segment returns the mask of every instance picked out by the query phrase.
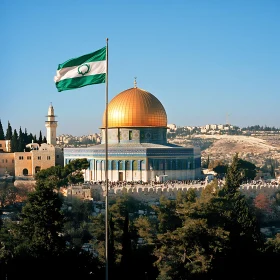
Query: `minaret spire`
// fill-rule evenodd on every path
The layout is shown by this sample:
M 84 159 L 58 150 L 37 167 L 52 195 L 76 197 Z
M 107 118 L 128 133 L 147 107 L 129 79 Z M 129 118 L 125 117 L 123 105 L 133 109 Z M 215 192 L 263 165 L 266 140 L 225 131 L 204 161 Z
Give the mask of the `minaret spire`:
M 137 77 L 134 77 L 134 88 L 137 88 L 137 80 L 136 82 Z
M 45 126 L 47 129 L 47 143 L 55 146 L 56 144 L 56 135 L 57 121 L 55 120 L 54 109 L 51 102 L 48 110 L 47 121 L 45 121 Z

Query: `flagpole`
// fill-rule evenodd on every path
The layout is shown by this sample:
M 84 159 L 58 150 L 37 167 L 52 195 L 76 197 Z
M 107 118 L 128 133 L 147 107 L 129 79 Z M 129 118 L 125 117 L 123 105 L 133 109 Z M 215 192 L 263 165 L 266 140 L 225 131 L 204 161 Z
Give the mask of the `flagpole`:
M 106 187 L 105 206 L 105 243 L 106 250 L 105 254 L 106 260 L 106 278 L 104 279 L 108 280 L 108 38 L 106 38 L 106 110 L 105 108 L 106 114 L 106 119 L 105 124 L 106 122 L 105 129 L 105 177 Z

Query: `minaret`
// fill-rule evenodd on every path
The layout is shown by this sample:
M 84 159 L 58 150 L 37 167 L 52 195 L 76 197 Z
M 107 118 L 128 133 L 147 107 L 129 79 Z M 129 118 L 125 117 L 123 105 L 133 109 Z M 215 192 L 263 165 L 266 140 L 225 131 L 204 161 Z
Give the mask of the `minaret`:
M 45 126 L 47 129 L 47 143 L 55 146 L 56 144 L 56 135 L 57 121 L 55 121 L 54 109 L 51 102 L 48 110 L 48 114 L 46 117 L 48 118 L 46 122 L 45 120 Z

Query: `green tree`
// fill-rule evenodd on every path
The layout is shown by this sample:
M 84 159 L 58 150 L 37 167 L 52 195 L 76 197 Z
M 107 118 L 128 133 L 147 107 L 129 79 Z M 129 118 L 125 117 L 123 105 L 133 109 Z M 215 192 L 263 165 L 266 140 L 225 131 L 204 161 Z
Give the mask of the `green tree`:
M 272 237 L 267 239 L 265 243 L 259 259 L 259 261 L 256 265 L 256 269 L 259 273 L 259 278 L 255 278 L 258 279 L 273 279 L 278 272 L 279 268 L 278 268 L 280 260 L 280 235 L 278 232 L 276 235 Z
M 18 143 L 18 150 L 19 152 L 23 152 L 25 149 L 24 135 L 22 131 L 21 126 L 19 130 Z
M 14 132 L 12 136 L 11 143 L 11 152 L 18 152 L 19 150 L 18 151 L 19 147 L 19 143 L 18 134 L 15 128 L 14 131 Z
M 228 165 L 225 165 L 219 164 L 213 168 L 213 171 L 220 175 L 228 173 L 227 172 Z
M 228 239 L 227 240 L 228 233 L 219 226 L 219 214 L 221 210 L 221 204 L 217 203 L 213 204 L 213 200 L 217 195 L 211 187 L 212 183 L 207 186 L 208 190 L 201 197 L 196 199 L 195 201 L 191 200 L 178 204 L 177 211 L 182 222 L 182 226 L 176 228 L 175 230 L 166 232 L 158 235 L 158 244 L 155 254 L 157 258 L 156 264 L 159 270 L 159 276 L 157 279 L 212 279 L 208 276 L 210 275 L 213 263 L 213 258 L 217 257 L 217 252 L 221 252 L 227 247 Z
M 33 139 L 31 140 L 34 140 L 30 142 L 31 144 L 31 142 L 38 143 L 38 141 L 36 135 L 33 135 Z
M 27 140 L 26 144 L 29 144 L 33 142 L 34 140 L 35 143 L 36 141 L 35 142 L 34 139 L 34 137 L 32 133 L 30 133 L 27 135 L 26 142 Z
M 154 264 L 157 259 L 155 255 L 154 256 L 154 251 L 159 244 L 156 242 L 158 241 L 157 236 L 157 219 L 149 214 L 148 216 L 140 216 L 133 221 L 133 225 L 136 231 L 136 236 L 133 236 L 132 232 L 132 240 L 135 245 L 133 253 L 133 265 L 131 265 L 135 276 L 137 275 L 136 279 L 156 279 L 158 273 L 158 269 Z M 141 266 L 137 265 L 141 262 Z
M 19 243 L 17 250 L 19 253 L 24 247 L 24 251 L 28 251 L 32 257 L 39 257 L 43 256 L 48 258 L 59 255 L 65 248 L 65 243 L 61 235 L 63 227 L 63 216 L 61 211 L 61 207 L 63 202 L 58 192 L 54 191 L 57 187 L 53 180 L 37 180 L 35 190 L 34 192 L 29 193 L 27 202 L 23 208 L 21 216 L 22 220 L 18 228 L 18 237 L 22 242 Z M 24 237 L 22 241 L 22 237 Z
M 0 140 L 5 140 L 5 137 L 3 128 L 2 123 L 0 118 Z
M 72 161 L 68 164 L 66 165 L 64 169 L 66 174 L 67 174 L 67 179 L 69 183 L 74 184 L 80 183 L 84 182 L 84 178 L 83 171 L 84 170 L 88 169 L 89 165 L 89 163 L 87 159 L 85 158 L 81 158 L 83 159 L 77 159 Z
M 43 142 L 42 134 L 41 129 L 39 135 L 38 144 L 40 144 L 40 146 Z
M 66 238 L 68 242 L 74 246 L 81 247 L 84 243 L 88 243 L 93 237 L 90 233 L 90 226 L 91 218 L 90 220 L 92 209 L 92 205 L 90 201 L 84 201 L 78 198 L 70 198 L 65 199 L 64 204 L 64 209 L 63 213 L 65 218 L 64 219 L 64 233 Z
M 253 264 L 258 261 L 259 251 L 263 243 L 263 241 L 253 207 L 248 202 L 244 196 L 240 193 L 239 189 L 243 171 L 240 167 L 240 162 L 236 154 L 231 164 L 228 169 L 225 186 L 220 190 L 216 181 L 214 181 L 205 188 L 201 194 L 195 201 L 191 200 L 177 204 L 175 211 L 182 222 L 182 226 L 178 226 L 163 232 L 158 232 L 158 243 L 155 253 L 157 259 L 156 264 L 159 270 L 159 275 L 157 279 L 227 279 L 229 271 L 233 278 L 238 278 L 242 274 L 245 279 L 253 279 L 259 274 L 254 272 Z M 251 259 L 251 264 L 245 261 Z
M 238 153 L 237 152 L 234 156 L 231 164 L 227 171 L 226 178 L 225 187 L 225 191 L 228 193 L 235 194 L 236 192 L 240 187 L 242 183 L 243 179 L 243 177 L 241 167 L 241 163 L 238 157 Z
M 209 168 L 210 159 L 209 155 L 208 155 L 206 163 L 206 168 Z
M 258 252 L 263 242 L 262 236 L 260 232 L 260 226 L 256 216 L 255 208 L 251 205 L 244 195 L 241 193 L 239 188 L 244 177 L 244 162 L 238 158 L 238 154 L 235 154 L 232 162 L 227 171 L 225 186 L 219 193 L 219 196 L 224 199 L 223 208 L 223 216 L 226 220 L 224 228 L 229 234 L 229 248 L 227 251 L 227 258 L 225 259 L 223 264 L 226 271 L 233 271 L 236 277 L 241 269 L 243 269 L 245 278 L 253 276 L 252 272 L 254 269 L 254 265 L 245 265 L 246 259 L 251 259 L 253 264 L 257 260 Z M 238 266 L 238 270 L 234 269 Z
M 167 231 L 171 231 L 175 229 L 179 226 L 181 226 L 181 221 L 178 217 L 176 210 L 176 201 L 168 200 L 165 196 L 161 196 L 160 198 L 160 202 L 159 206 L 153 208 L 156 210 L 158 218 L 158 229 L 159 233 L 163 233 Z
M 67 184 L 71 183 L 73 184 L 80 183 L 84 181 L 83 173 L 82 170 L 87 169 L 89 165 L 89 163 L 86 158 L 82 158 L 84 159 L 77 159 L 72 161 L 64 167 L 59 166 L 55 166 L 45 169 L 41 170 L 40 172 L 36 173 L 35 178 L 37 180 L 43 180 L 43 181 L 51 178 L 55 183 L 56 183 L 57 187 L 67 186 Z
M 8 122 L 8 127 L 7 127 L 5 139 L 7 140 L 11 140 L 12 139 L 13 131 L 12 133 L 12 128 L 9 121 Z
M 121 254 L 120 269 L 123 276 L 123 279 L 131 279 L 132 276 L 133 278 L 132 263 L 132 250 L 131 237 L 129 229 L 129 220 L 128 211 L 126 211 L 125 216 L 121 241 L 121 246 L 122 244 L 121 250 Z
M 113 218 L 111 214 L 109 214 L 108 229 L 108 262 L 109 270 L 114 276 L 114 274 L 116 271 L 116 255 L 115 244 L 114 239 L 115 241 L 115 236 L 114 232 L 115 230 L 114 225 Z
M 250 162 L 240 159 L 239 160 L 240 164 L 240 168 L 242 171 L 243 180 L 253 180 L 256 176 L 257 171 L 256 170 L 256 165 Z

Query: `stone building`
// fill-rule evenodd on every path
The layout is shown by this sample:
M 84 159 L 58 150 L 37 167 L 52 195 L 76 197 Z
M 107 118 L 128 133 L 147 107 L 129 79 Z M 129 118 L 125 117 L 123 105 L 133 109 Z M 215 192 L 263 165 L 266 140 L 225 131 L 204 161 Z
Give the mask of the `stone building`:
M 0 140 L 0 153 L 3 152 L 10 152 L 11 150 L 10 140 Z
M 109 181 L 136 181 L 149 182 L 154 181 L 161 176 L 167 180 L 190 180 L 201 178 L 201 153 L 199 147 L 182 147 L 167 142 L 167 115 L 165 109 L 159 100 L 152 94 L 145 90 L 138 88 L 135 80 L 134 87 L 122 92 L 117 95 L 108 103 L 107 147 L 108 167 L 106 171 L 106 109 L 103 116 L 103 124 L 101 128 L 102 141 L 101 144 L 91 147 L 83 148 L 64 148 L 64 164 L 66 165 L 72 160 L 80 158 L 87 158 L 91 166 L 85 171 L 84 175 L 85 181 L 105 181 L 107 171 Z
M 29 177 L 34 177 L 34 175 L 42 169 L 46 169 L 50 167 L 55 166 L 55 147 L 50 144 L 43 143 L 40 145 L 36 143 L 27 145 L 27 147 L 32 147 L 30 152 L 14 152 L 15 162 L 15 175 L 16 179 L 20 179 L 22 176 L 26 178 Z
M 12 153 L 10 151 L 10 140 L 0 140 L 0 177 L 5 177 L 6 174 L 8 174 L 15 177 L 16 180 L 25 179 L 33 179 L 36 173 L 41 170 L 57 165 L 62 165 L 62 167 L 64 163 L 63 154 L 63 149 L 55 146 L 55 142 L 57 123 L 56 119 L 55 121 L 54 109 L 51 103 L 48 110 L 47 121 L 45 122 L 47 130 L 47 143 L 43 143 L 40 145 L 37 143 L 31 143 L 25 146 L 31 151 L 18 152 Z

